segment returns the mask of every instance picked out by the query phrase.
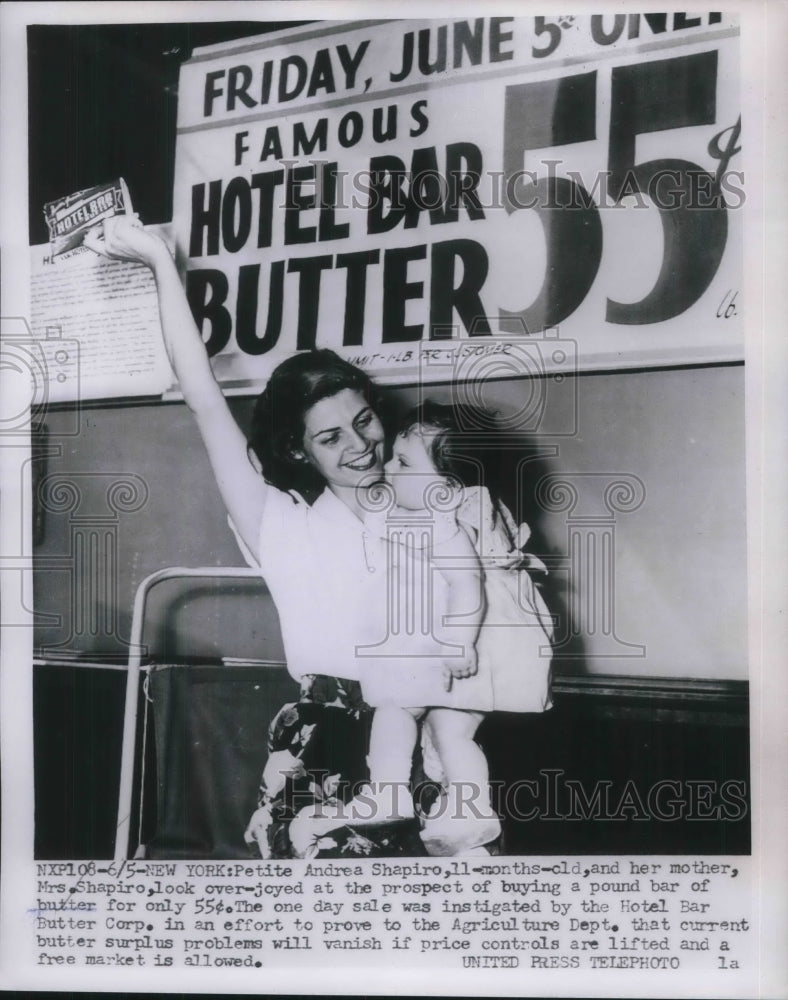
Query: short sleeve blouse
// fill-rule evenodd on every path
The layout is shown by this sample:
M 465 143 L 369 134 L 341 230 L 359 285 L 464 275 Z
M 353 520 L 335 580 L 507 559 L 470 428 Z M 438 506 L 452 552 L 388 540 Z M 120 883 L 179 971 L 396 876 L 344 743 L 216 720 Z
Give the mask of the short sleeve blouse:
M 311 507 L 300 496 L 270 488 L 266 496 L 256 556 L 245 550 L 246 560 L 259 567 L 277 608 L 289 673 L 297 679 L 312 672 L 351 679 L 359 679 L 359 652 L 378 643 L 385 632 L 386 598 L 386 543 L 374 534 L 327 488 Z

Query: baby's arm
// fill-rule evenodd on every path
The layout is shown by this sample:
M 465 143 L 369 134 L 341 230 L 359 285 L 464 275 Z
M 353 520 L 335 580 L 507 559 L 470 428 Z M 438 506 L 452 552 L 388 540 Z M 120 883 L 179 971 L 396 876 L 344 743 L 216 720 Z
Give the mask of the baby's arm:
M 483 572 L 476 550 L 465 527 L 459 524 L 458 530 L 452 537 L 435 545 L 433 549 L 433 557 L 436 567 L 449 585 L 449 596 L 447 614 L 442 631 L 446 640 L 461 646 L 462 650 L 446 658 L 445 665 L 451 677 L 461 678 L 474 675 L 477 669 L 476 644 L 485 610 L 482 582 Z

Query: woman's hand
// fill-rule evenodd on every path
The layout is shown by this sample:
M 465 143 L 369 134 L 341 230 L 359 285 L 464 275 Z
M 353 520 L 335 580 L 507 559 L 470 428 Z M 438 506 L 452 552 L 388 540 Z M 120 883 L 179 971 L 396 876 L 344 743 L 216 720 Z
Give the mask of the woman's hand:
M 144 229 L 137 215 L 117 215 L 102 222 L 102 229 L 94 228 L 85 235 L 84 244 L 95 252 L 112 259 L 142 263 L 153 269 L 163 260 L 171 261 L 168 248 L 160 237 Z
M 268 834 L 269 828 L 273 822 L 270 806 L 264 805 L 256 810 L 250 820 L 244 833 L 244 839 L 247 844 L 257 843 L 262 860 L 268 860 L 271 856 Z

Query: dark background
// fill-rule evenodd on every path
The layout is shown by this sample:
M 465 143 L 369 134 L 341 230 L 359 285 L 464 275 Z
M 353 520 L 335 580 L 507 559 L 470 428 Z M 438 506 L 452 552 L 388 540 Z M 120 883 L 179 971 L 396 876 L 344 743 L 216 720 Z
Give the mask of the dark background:
M 28 30 L 29 194 L 30 244 L 41 244 L 49 240 L 41 206 L 45 203 L 84 188 L 124 176 L 134 197 L 134 207 L 146 224 L 168 222 L 171 218 L 179 68 L 194 48 L 296 26 L 304 22 L 257 22 L 63 26 L 31 26 Z

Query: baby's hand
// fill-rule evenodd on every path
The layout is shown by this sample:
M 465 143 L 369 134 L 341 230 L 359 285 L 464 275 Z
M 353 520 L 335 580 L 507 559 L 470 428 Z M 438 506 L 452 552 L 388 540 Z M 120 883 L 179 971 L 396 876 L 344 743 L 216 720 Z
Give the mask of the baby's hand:
M 464 655 L 452 657 L 450 657 L 443 661 L 444 665 L 444 670 L 447 670 L 452 678 L 463 678 L 472 676 L 476 674 L 478 670 L 477 654 L 475 648 L 471 646 Z

